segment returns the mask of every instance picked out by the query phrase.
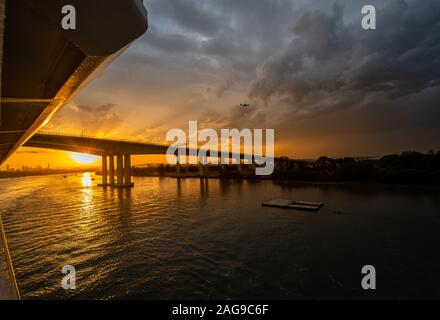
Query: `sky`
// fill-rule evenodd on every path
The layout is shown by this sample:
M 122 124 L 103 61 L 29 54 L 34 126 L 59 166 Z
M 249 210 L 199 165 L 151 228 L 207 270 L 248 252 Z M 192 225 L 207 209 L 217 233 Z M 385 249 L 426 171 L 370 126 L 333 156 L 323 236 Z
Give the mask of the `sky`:
M 276 157 L 284 155 L 293 158 L 314 158 L 324 155 L 333 157 L 348 156 L 375 156 L 411 150 L 424 151 L 440 149 L 440 1 L 436 0 L 212 0 L 144 0 L 149 14 L 149 30 L 61 110 L 46 127 L 46 131 L 83 133 L 111 137 L 133 137 L 153 143 L 165 143 L 166 132 L 172 128 L 187 129 L 189 120 L 197 120 L 200 128 L 275 128 Z M 24 149 L 7 162 L 19 165 L 50 159 L 61 166 L 67 154 L 61 152 Z M 361 28 L 361 8 L 368 3 L 377 7 L 377 29 L 366 31 Z M 250 103 L 250 107 L 240 107 L 240 103 Z M 147 160 L 135 159 L 134 164 Z

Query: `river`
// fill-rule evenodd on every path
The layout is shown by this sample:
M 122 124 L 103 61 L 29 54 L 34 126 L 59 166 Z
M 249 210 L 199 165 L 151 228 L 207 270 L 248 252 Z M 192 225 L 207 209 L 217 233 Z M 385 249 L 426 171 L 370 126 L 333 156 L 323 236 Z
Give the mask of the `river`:
M 93 173 L 62 175 L 1 179 L 0 210 L 5 227 L 19 288 L 23 299 L 127 299 L 131 298 L 154 299 L 228 299 L 425 298 L 440 298 L 440 278 L 438 274 L 440 263 L 440 200 L 438 188 L 385 186 L 360 184 L 304 184 L 284 182 L 155 178 L 134 178 L 135 188 L 125 190 L 98 187 Z M 262 207 L 260 202 L 274 197 L 322 202 L 326 205 L 317 213 Z M 364 291 L 361 286 L 363 265 L 375 266 L 377 274 L 377 291 Z M 70 264 L 76 269 L 76 290 L 64 290 L 61 286 L 61 268 Z

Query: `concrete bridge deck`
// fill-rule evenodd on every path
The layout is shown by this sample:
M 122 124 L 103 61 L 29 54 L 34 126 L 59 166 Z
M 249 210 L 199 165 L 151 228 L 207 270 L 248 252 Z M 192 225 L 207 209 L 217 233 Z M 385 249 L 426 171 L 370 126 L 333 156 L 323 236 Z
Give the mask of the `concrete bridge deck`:
M 113 139 L 101 138 L 97 138 L 85 136 L 66 135 L 43 133 L 36 134 L 23 145 L 26 147 L 31 147 L 51 149 L 60 150 L 83 153 L 97 155 L 101 156 L 106 155 L 130 154 L 130 155 L 153 154 L 165 154 L 169 146 L 130 141 L 125 141 Z

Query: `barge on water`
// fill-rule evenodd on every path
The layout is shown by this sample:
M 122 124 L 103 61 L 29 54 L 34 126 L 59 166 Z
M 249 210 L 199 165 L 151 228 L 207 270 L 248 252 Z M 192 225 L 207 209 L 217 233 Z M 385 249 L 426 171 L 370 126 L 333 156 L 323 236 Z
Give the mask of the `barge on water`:
M 304 201 L 298 201 L 286 199 L 272 199 L 263 202 L 261 206 L 270 207 L 283 208 L 290 209 L 306 211 L 319 211 L 321 207 L 325 206 L 324 205 L 323 203 L 319 203 Z

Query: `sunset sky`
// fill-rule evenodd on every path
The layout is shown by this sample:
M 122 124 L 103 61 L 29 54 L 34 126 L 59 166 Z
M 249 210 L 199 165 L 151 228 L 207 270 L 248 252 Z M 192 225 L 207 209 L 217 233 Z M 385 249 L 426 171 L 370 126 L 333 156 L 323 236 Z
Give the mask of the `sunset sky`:
M 431 149 L 440 150 L 440 22 L 440 0 L 368 0 L 340 0 L 336 2 L 324 0 L 187 0 L 144 0 L 149 12 L 150 27 L 148 31 L 60 111 L 44 129 L 48 131 L 82 133 L 115 137 L 135 137 L 148 142 L 165 143 L 166 132 L 172 128 L 187 128 L 189 120 L 199 120 L 200 127 L 219 128 L 275 128 L 277 156 L 286 155 L 293 158 L 314 158 L 320 156 L 372 156 L 411 150 L 426 152 Z M 76 164 L 65 152 L 23 148 L 5 163 L 13 166 L 36 165 L 59 167 Z M 378 8 L 377 31 L 366 31 L 361 28 L 361 7 L 366 4 L 373 4 Z M 134 164 L 149 161 L 146 157 L 135 157 Z M 248 109 L 239 106 L 244 102 L 252 104 Z

